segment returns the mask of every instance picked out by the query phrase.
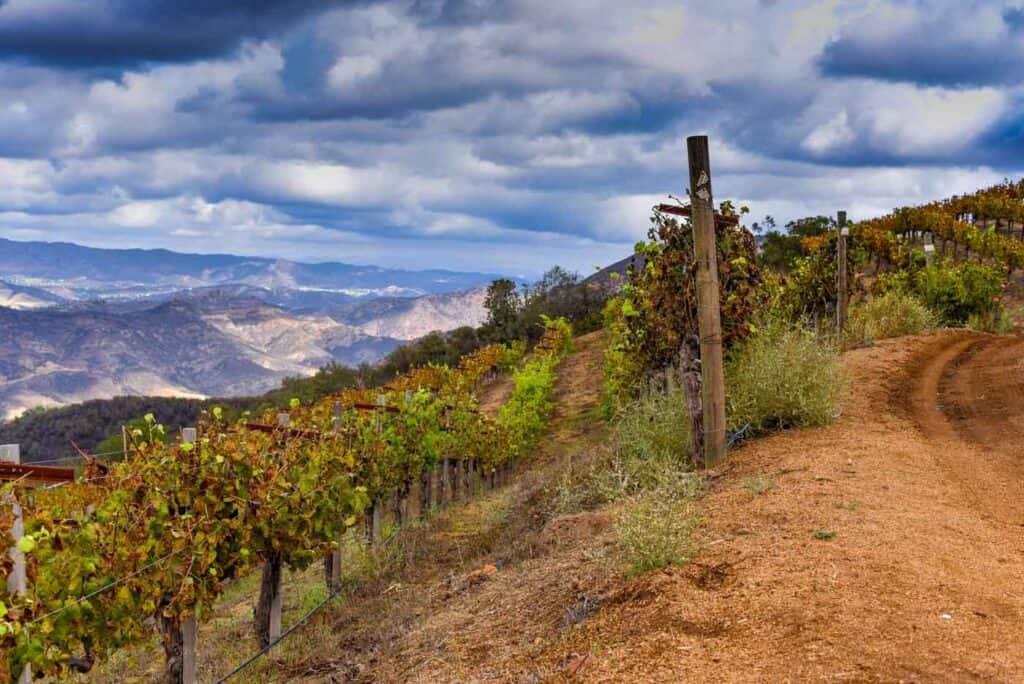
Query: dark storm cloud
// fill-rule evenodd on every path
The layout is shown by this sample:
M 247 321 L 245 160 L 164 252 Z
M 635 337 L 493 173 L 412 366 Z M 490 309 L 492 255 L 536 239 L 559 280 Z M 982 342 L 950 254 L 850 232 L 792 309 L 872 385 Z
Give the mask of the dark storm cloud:
M 881 42 L 861 37 L 837 40 L 827 46 L 819 62 L 820 67 L 825 76 L 846 77 L 863 77 L 883 80 L 956 87 L 978 85 L 1019 83 L 1024 77 L 1024 52 L 1015 44 L 983 44 L 968 41 L 956 42 L 936 41 L 933 36 L 916 32 L 910 35 L 903 35 Z
M 410 4 L 410 14 L 426 23 L 447 24 L 451 25 L 501 21 L 509 19 L 516 15 L 515 3 L 504 0 L 416 0 Z
M 480 258 L 481 242 L 491 269 L 536 270 L 560 260 L 580 268 L 620 254 L 645 233 L 651 203 L 685 187 L 685 136 L 710 133 L 718 193 L 752 201 L 781 220 L 834 209 L 835 203 L 855 194 L 865 212 L 949 193 L 1019 168 L 1024 141 L 1019 74 L 1022 12 L 939 2 L 781 3 L 747 0 L 713 4 L 665 0 L 625 3 L 609 0 L 395 0 L 384 2 L 45 0 L 0 0 L 0 234 L 112 243 L 130 241 L 188 250 L 195 234 L 209 235 L 223 251 L 388 262 L 430 254 L 431 265 L 450 266 Z
M 178 62 L 225 55 L 247 39 L 259 39 L 278 34 L 311 14 L 333 6 L 359 4 L 350 0 L 326 0 L 319 2 L 304 0 L 97 0 L 93 3 L 74 0 L 41 4 L 36 10 L 23 0 L 15 13 L 14 0 L 8 0 L 0 17 L 0 56 L 71 68 L 127 67 L 144 62 Z
M 1016 84 L 1024 80 L 1024 10 L 1008 8 L 997 13 L 992 3 L 942 3 L 895 3 L 904 12 L 893 17 L 869 17 L 855 24 L 826 45 L 818 61 L 822 74 L 837 77 L 859 77 L 936 86 L 959 87 L 998 84 Z

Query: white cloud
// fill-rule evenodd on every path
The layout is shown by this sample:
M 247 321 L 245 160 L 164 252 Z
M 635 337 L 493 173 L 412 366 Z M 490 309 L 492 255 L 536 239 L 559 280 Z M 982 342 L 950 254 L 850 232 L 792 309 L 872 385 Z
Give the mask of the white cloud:
M 1020 86 L 930 86 L 907 81 L 822 76 L 818 60 L 832 40 L 853 35 L 886 47 L 926 21 L 934 41 L 971 38 L 989 44 L 1015 45 L 996 7 L 953 8 L 937 3 L 739 0 L 715 4 L 658 0 L 630 4 L 605 0 L 520 0 L 492 6 L 493 15 L 477 20 L 470 2 L 466 21 L 426 21 L 403 2 L 333 8 L 291 32 L 250 41 L 223 57 L 134 67 L 119 75 L 0 61 L 0 234 L 58 237 L 117 246 L 128 244 L 311 258 L 378 260 L 385 263 L 539 271 L 554 261 L 578 267 L 621 254 L 645 234 L 651 205 L 670 193 L 683 194 L 686 181 L 686 135 L 710 133 L 716 196 L 748 202 L 756 217 L 770 212 L 783 221 L 808 213 L 870 212 L 972 189 L 1024 167 L 985 138 L 1013 117 Z M 39 3 L 9 0 L 0 12 L 39 12 Z M 60 13 L 85 5 L 48 0 Z
M 856 135 L 849 124 L 847 112 L 844 108 L 830 120 L 815 127 L 804 140 L 803 147 L 813 154 L 821 154 L 843 149 L 855 140 Z
M 373 57 L 368 55 L 356 55 L 358 56 L 344 57 L 340 58 L 328 72 L 328 83 L 337 90 L 343 90 L 379 75 L 381 71 L 381 63 Z

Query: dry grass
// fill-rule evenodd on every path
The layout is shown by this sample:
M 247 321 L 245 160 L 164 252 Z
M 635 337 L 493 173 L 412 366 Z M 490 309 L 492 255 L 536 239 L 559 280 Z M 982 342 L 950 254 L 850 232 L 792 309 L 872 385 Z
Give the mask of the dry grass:
M 896 291 L 892 291 L 884 295 L 872 298 L 853 307 L 850 313 L 844 343 L 852 347 L 870 344 L 876 340 L 921 333 L 937 328 L 941 322 L 939 317 L 914 296 Z
M 781 429 L 822 426 L 835 420 L 840 395 L 844 385 L 844 377 L 840 366 L 838 350 L 824 338 L 807 331 L 774 322 L 760 333 L 746 341 L 726 366 L 726 383 L 729 426 L 735 430 L 750 425 L 749 434 L 754 435 Z

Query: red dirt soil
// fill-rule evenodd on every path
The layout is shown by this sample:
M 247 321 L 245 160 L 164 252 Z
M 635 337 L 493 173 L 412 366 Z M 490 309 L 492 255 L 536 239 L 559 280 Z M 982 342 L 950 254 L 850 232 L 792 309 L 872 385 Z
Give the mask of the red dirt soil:
M 830 428 L 781 434 L 735 451 L 706 499 L 708 526 L 705 550 L 692 566 L 651 574 L 621 589 L 622 599 L 603 611 L 559 650 L 588 653 L 603 645 L 575 674 L 586 681 L 1024 681 L 1024 458 L 1024 448 L 1013 430 L 1024 417 L 1022 339 L 946 331 L 937 335 L 888 341 L 847 355 L 851 383 L 842 418 Z M 761 474 L 779 485 L 758 497 L 741 487 L 742 478 Z M 813 537 L 819 529 L 836 532 L 830 542 Z
M 594 336 L 560 373 L 559 411 L 547 450 L 506 494 L 519 503 L 496 542 L 475 557 L 441 558 L 429 574 L 407 580 L 405 598 L 373 611 L 355 602 L 333 618 L 340 633 L 359 625 L 359 634 L 341 634 L 335 667 L 310 667 L 317 681 L 480 682 L 484 681 L 695 682 L 954 682 L 969 681 L 1024 682 L 1024 421 L 1024 339 L 949 331 L 885 342 L 844 356 L 850 382 L 839 421 L 827 428 L 785 432 L 735 449 L 710 482 L 702 504 L 706 521 L 700 553 L 692 563 L 627 580 L 616 560 L 614 535 L 604 512 L 562 517 L 544 526 L 541 480 L 556 477 L 572 455 L 600 448 L 608 433 L 595 414 L 600 385 L 600 349 Z M 512 538 L 526 550 L 480 581 L 453 586 L 439 576 L 464 576 L 495 558 Z M 760 496 L 744 485 L 755 476 L 777 485 Z M 353 668 L 356 653 L 370 650 L 374 658 Z M 824 530 L 835 534 L 830 540 L 814 537 Z

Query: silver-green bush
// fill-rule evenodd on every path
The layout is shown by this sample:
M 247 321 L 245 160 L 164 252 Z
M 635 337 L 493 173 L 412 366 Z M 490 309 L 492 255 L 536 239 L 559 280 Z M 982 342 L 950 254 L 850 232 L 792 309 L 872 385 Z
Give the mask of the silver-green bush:
M 621 408 L 614 421 L 614 430 L 617 441 L 629 454 L 644 460 L 661 460 L 680 465 L 688 464 L 690 453 L 690 424 L 683 390 L 676 382 L 665 389 L 650 389 L 631 403 Z
M 853 346 L 868 344 L 875 340 L 921 333 L 938 327 L 940 323 L 939 316 L 926 307 L 921 301 L 912 295 L 898 291 L 891 291 L 881 296 L 875 297 L 852 307 L 847 327 L 846 343 Z
M 630 575 L 636 575 L 673 564 L 685 563 L 693 557 L 697 551 L 693 537 L 701 522 L 692 499 L 666 496 L 655 489 L 645 493 L 631 500 L 617 512 L 614 518 L 614 524 Z
M 749 424 L 748 434 L 755 434 L 777 429 L 826 425 L 834 419 L 843 381 L 837 349 L 824 339 L 804 330 L 773 322 L 743 344 L 726 366 L 728 421 L 733 430 Z

